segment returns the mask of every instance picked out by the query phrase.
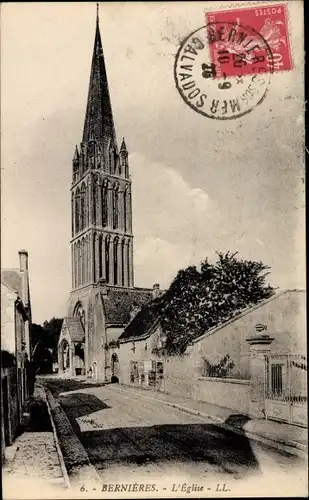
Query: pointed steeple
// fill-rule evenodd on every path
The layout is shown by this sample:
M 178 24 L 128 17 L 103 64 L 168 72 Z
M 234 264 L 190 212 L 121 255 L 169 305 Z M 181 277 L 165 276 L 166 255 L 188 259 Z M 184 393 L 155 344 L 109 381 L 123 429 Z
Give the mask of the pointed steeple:
M 110 142 L 115 142 L 115 134 L 113 117 L 110 97 L 105 64 L 99 26 L 99 20 L 98 3 L 97 8 L 96 28 L 90 78 L 87 104 L 82 142 L 87 143 L 92 139 L 97 140 L 102 146 L 103 151 L 107 156 L 108 152 L 107 149 Z
M 77 144 L 75 150 L 74 154 L 73 161 L 76 160 L 80 159 L 79 158 L 79 154 Z
M 125 138 L 123 137 L 122 143 L 120 149 L 121 153 L 122 151 L 127 152 L 127 146 L 126 148 Z

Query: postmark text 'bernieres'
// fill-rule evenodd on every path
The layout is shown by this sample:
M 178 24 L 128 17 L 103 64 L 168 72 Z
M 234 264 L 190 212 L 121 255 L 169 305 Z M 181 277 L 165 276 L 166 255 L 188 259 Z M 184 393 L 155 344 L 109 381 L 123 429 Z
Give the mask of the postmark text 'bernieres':
M 176 56 L 174 71 L 176 86 L 183 99 L 192 109 L 205 116 L 216 119 L 225 120 L 237 118 L 248 113 L 264 100 L 274 68 L 273 54 L 267 42 L 255 29 L 232 22 L 211 22 L 190 34 L 181 45 Z M 231 45 L 238 46 L 238 52 L 232 55 L 226 51 L 226 46 Z M 211 56 L 211 48 L 214 44 L 221 49 L 216 52 L 216 62 Z

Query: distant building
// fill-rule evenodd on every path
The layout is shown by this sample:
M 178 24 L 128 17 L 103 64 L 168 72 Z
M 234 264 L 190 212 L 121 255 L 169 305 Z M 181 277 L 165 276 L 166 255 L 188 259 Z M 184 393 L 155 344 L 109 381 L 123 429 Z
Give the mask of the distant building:
M 66 373 L 70 375 L 85 374 L 99 380 L 110 380 L 114 376 L 114 350 L 119 336 L 132 315 L 143 305 L 152 300 L 153 290 L 145 288 L 135 288 L 134 283 L 131 185 L 127 147 L 124 138 L 119 149 L 117 142 L 99 26 L 99 21 L 97 17 L 87 105 L 81 146 L 76 147 L 73 159 L 71 194 L 72 222 L 71 234 L 72 284 L 68 314 L 64 321 L 58 344 L 58 355 L 59 373 Z
M 5 446 L 10 445 L 18 434 L 24 410 L 30 397 L 30 381 L 28 368 L 31 352 L 30 342 L 31 320 L 31 308 L 28 263 L 28 253 L 23 249 L 19 253 L 19 269 L 1 269 L 1 408 L 2 454 Z

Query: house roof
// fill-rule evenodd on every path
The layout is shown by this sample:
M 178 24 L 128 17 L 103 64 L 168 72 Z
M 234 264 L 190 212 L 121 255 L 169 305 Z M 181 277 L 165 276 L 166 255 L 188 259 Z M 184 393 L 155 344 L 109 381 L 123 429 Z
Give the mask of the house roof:
M 83 342 L 85 338 L 85 333 L 79 317 L 75 317 L 71 318 L 69 317 L 65 317 L 64 320 L 69 332 L 70 337 L 73 342 Z
M 125 327 L 124 332 L 120 335 L 119 340 L 124 341 L 133 338 L 139 338 L 143 337 L 149 333 L 150 334 L 152 328 L 159 318 L 161 309 L 161 301 L 157 299 L 150 303 L 142 306 L 140 310 Z
M 212 335 L 229 325 L 234 323 L 245 316 L 254 311 L 261 308 L 267 304 L 279 298 L 280 297 L 289 293 L 305 293 L 305 290 L 295 289 L 287 289 L 289 290 L 284 290 L 275 294 L 271 297 L 260 302 L 252 306 L 249 306 L 241 312 L 230 319 L 208 330 L 204 333 L 198 337 L 193 340 L 192 339 L 192 343 L 196 343 L 202 340 L 206 337 Z
M 14 291 L 17 292 L 20 297 L 22 297 L 22 276 L 21 272 L 17 269 L 2 269 L 1 272 L 1 281 L 7 286 Z
M 104 305 L 107 325 L 125 326 L 130 320 L 130 314 L 134 307 L 141 307 L 152 301 L 152 290 L 139 288 L 129 289 L 124 289 L 107 287 L 106 293 L 101 291 L 102 298 Z

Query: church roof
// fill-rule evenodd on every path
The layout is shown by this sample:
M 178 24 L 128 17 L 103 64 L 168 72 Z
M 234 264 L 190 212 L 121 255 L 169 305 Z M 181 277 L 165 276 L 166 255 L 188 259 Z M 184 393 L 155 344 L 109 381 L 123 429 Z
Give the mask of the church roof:
M 104 304 L 107 325 L 117 325 L 122 326 L 126 324 L 130 321 L 130 314 L 134 307 L 141 307 L 152 300 L 152 290 L 148 289 L 119 289 L 108 287 L 106 294 L 102 292 L 102 297 Z
M 70 337 L 73 342 L 83 342 L 85 338 L 85 333 L 84 331 L 79 317 L 72 317 L 74 318 L 69 317 L 65 317 L 64 320 L 69 332 Z
M 86 143 L 93 139 L 97 140 L 101 145 L 106 156 L 108 150 L 108 144 L 110 138 L 115 145 L 116 143 L 115 132 L 113 116 L 107 77 L 106 68 L 103 51 L 99 26 L 99 21 L 97 16 L 97 20 L 91 70 L 86 111 L 84 126 L 83 137 L 82 142 Z
M 124 341 L 133 338 L 138 338 L 147 335 L 160 317 L 160 313 L 162 302 L 160 299 L 155 299 L 150 303 L 142 306 L 140 310 L 125 327 L 124 332 L 120 335 L 119 340 Z

